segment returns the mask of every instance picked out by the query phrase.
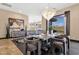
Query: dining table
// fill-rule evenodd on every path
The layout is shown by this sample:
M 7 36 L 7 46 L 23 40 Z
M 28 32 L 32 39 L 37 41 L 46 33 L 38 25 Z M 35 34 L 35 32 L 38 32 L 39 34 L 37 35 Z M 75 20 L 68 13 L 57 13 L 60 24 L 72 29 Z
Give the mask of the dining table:
M 44 41 L 48 42 L 49 39 L 52 38 L 52 40 L 59 41 L 59 42 L 63 42 L 63 49 L 64 47 L 63 54 L 66 55 L 68 50 L 69 53 L 70 47 L 70 41 L 67 37 L 66 39 L 66 36 L 63 35 L 64 38 L 60 39 L 58 37 L 58 39 L 55 37 L 62 35 L 60 34 L 42 34 L 40 35 L 30 35 L 25 37 L 21 37 L 21 40 L 23 38 L 24 39 L 24 43 L 26 43 L 28 39 L 28 38 L 37 39 L 39 40 L 38 47 L 38 55 L 41 55 L 42 51 L 41 53 L 41 44 L 42 46 L 41 40 Z M 19 36 L 19 38 L 18 41 L 20 38 Z M 53 48 L 52 47 L 52 49 L 53 49 Z
M 44 35 L 45 34 L 41 35 L 30 35 L 25 38 L 30 38 L 30 37 L 39 39 L 40 41 L 40 39 L 44 41 L 47 41 L 47 43 L 49 38 L 55 39 L 55 37 L 61 35 L 59 34 L 50 34 L 46 35 L 48 34 Z M 70 43 L 69 45 L 70 40 L 65 38 L 63 38 L 64 49 L 65 50 L 63 51 L 65 56 L 67 53 L 67 47 L 69 51 L 69 47 Z M 60 42 L 62 39 L 59 39 Z M 41 55 L 41 50 L 39 50 L 40 52 Z M 41 49 L 41 48 L 42 47 L 38 48 Z M 68 45 L 67 43 L 68 41 Z M 41 44 L 41 43 L 40 42 L 40 44 Z

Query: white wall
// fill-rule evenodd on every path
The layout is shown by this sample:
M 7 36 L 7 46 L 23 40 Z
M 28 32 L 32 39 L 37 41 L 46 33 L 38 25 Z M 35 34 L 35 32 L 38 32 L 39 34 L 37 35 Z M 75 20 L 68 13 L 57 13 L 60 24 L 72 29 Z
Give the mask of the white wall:
M 29 22 L 29 23 L 41 21 L 42 19 L 41 15 L 36 15 L 32 14 L 34 15 L 30 15 L 28 16 Z
M 70 35 L 71 39 L 78 40 L 79 42 L 79 4 L 75 4 L 77 5 L 74 5 L 70 7 L 62 9 L 58 11 L 57 15 L 60 14 L 64 13 L 66 11 L 70 11 Z
M 16 19 L 23 19 L 26 22 L 24 23 L 25 26 L 28 25 L 28 16 L 25 15 L 24 14 L 18 13 L 18 11 L 16 12 L 15 11 L 9 10 L 7 8 L 5 9 L 5 7 L 2 8 L 0 8 L 0 38 L 3 38 L 6 37 L 6 27 L 8 22 L 8 18 L 16 18 Z M 3 9 L 4 8 L 4 9 Z M 7 9 L 7 10 L 6 9 Z

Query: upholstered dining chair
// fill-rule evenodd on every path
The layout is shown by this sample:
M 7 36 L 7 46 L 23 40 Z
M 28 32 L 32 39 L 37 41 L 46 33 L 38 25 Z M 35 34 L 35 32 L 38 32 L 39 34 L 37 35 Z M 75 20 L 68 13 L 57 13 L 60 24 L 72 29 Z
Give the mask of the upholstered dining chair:
M 39 55 L 41 51 L 40 52 L 41 46 L 40 44 L 42 44 L 38 42 L 41 42 L 37 39 L 29 40 L 28 38 L 26 41 L 26 49 L 27 55 L 31 55 L 33 52 L 33 55 L 38 54 Z M 37 51 L 37 52 L 36 53 L 36 51 Z
M 66 46 L 67 48 L 66 44 L 66 40 L 63 39 L 65 38 L 61 38 L 55 37 L 57 38 L 52 38 L 51 45 L 52 49 L 51 47 L 52 53 L 52 54 L 56 54 L 55 53 L 56 50 L 54 49 L 58 48 L 60 50 L 60 54 L 62 52 L 65 56 L 66 52 Z
M 65 38 L 66 39 L 67 49 L 68 49 L 67 54 L 71 53 L 70 52 L 70 40 L 68 36 L 66 35 L 58 35 L 60 36 L 56 36 L 55 38 L 64 39 Z

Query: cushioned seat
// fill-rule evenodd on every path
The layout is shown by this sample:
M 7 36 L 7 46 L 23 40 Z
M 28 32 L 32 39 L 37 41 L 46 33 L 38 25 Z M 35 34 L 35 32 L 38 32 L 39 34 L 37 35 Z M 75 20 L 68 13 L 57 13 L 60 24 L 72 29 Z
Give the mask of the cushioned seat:
M 64 44 L 61 42 L 54 42 L 53 44 L 55 45 L 62 46 Z
M 31 55 L 31 53 L 32 51 L 34 55 L 35 53 L 38 48 L 38 42 L 40 42 L 36 39 L 32 39 L 34 40 L 26 40 L 27 46 L 27 53 L 29 51 Z
M 55 54 L 61 54 L 63 49 L 63 44 L 64 43 L 55 41 L 54 43 L 53 41 L 54 53 Z
M 34 51 L 38 48 L 34 45 L 32 44 L 27 44 L 28 48 L 26 49 L 29 51 Z

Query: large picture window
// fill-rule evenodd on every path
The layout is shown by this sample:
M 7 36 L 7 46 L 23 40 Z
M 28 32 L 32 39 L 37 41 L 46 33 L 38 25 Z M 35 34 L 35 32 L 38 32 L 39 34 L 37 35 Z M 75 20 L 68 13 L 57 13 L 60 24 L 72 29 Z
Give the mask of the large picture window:
M 63 34 L 65 33 L 65 26 L 66 28 L 65 23 L 65 15 L 59 15 L 54 17 L 50 20 L 52 20 L 51 23 L 52 28 L 53 32 L 55 32 Z

